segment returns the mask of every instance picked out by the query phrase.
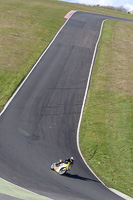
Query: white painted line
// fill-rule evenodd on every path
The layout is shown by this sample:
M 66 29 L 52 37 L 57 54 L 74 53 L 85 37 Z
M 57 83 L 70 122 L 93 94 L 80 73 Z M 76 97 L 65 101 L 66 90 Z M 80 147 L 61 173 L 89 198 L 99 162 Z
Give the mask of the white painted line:
M 133 198 L 126 195 L 114 189 L 110 188 L 109 188 L 111 191 L 122 197 L 127 200 L 133 200 Z
M 94 63 L 97 49 L 99 41 L 100 41 L 101 34 L 102 32 L 103 24 L 106 20 L 105 19 L 102 23 L 100 30 L 99 36 L 95 46 L 94 52 L 91 65 L 89 74 L 87 84 L 85 93 L 82 106 L 81 111 L 80 117 L 77 130 L 77 144 L 78 150 L 80 154 L 81 157 L 86 165 L 95 177 L 105 186 L 105 185 L 96 175 L 88 165 L 83 156 L 80 149 L 79 140 L 79 132 L 82 118 L 85 105 L 87 97 L 87 95 L 90 83 L 91 76 Z
M 0 114 L 0 116 L 4 113 L 7 108 L 17 94 L 26 81 L 33 71 L 41 59 L 50 47 L 55 40 L 58 35 L 67 23 L 69 20 L 77 11 L 76 11 L 71 14 L 71 15 L 65 22 L 56 34 L 52 40 L 44 51 L 40 57 L 34 65 L 28 74 L 20 85 L 9 100 L 8 101 L 4 107 Z M 8 181 L 4 179 L 0 178 L 0 179 L 5 181 L 8 182 Z M 20 187 L 21 188 L 24 190 L 25 190 L 24 188 Z M 28 191 L 32 192 L 30 190 L 26 190 Z M 9 182 L 10 183 L 14 185 L 13 183 Z M 38 193 L 33 193 L 36 194 Z M 18 187 L 20 186 L 18 186 L 16 185 Z

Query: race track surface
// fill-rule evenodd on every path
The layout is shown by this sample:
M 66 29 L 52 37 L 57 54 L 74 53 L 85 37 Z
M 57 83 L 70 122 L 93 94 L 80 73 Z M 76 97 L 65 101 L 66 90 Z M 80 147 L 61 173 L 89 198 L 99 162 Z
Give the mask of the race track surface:
M 110 191 L 100 183 L 95 176 L 91 173 L 82 160 L 78 152 L 76 139 L 77 135 L 77 128 L 90 68 L 95 46 L 98 39 L 99 33 L 103 20 L 112 17 L 84 12 L 76 12 L 66 24 L 42 58 L 34 70 L 0 118 L 0 177 L 5 179 L 25 188 L 54 199 L 73 200 L 79 200 L 83 199 L 92 200 L 123 200 Z M 64 176 L 60 176 L 56 173 L 50 170 L 50 167 L 53 162 L 70 157 L 71 156 L 75 157 L 75 162 L 71 171 Z

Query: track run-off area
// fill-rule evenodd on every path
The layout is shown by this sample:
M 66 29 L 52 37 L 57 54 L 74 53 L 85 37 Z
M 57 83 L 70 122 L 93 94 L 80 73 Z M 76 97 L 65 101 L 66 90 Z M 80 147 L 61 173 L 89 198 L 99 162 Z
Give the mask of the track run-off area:
M 13 188 L 16 185 L 26 189 L 24 192 L 32 191 L 33 196 L 28 197 L 23 195 L 11 197 L 13 194 L 0 191 L 1 195 L 0 198 L 4 200 L 4 195 L 11 199 L 35 199 L 39 200 L 48 198 L 52 199 L 77 200 L 120 200 L 124 199 L 111 191 L 95 176 L 85 163 L 80 152 L 77 137 L 83 110 L 87 93 L 89 88 L 89 84 L 97 47 L 104 20 L 111 19 L 130 21 L 130 20 L 122 19 L 99 14 L 77 11 L 68 19 L 51 42 L 20 86 L 6 105 L 0 115 L 0 178 L 13 183 Z M 71 171 L 64 176 L 60 176 L 56 173 L 50 170 L 51 163 L 58 161 L 60 158 L 64 159 L 71 156 L 75 157 L 75 162 Z

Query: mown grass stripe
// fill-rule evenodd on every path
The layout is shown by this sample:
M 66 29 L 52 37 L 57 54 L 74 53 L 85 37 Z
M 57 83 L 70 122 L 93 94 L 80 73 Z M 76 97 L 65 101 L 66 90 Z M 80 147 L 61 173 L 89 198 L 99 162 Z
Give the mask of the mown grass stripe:
M 42 196 L 42 195 L 37 194 L 25 189 L 11 183 L 4 180 L 0 178 L 0 193 L 3 194 L 13 197 L 18 198 L 25 200 L 51 200 L 50 198 Z

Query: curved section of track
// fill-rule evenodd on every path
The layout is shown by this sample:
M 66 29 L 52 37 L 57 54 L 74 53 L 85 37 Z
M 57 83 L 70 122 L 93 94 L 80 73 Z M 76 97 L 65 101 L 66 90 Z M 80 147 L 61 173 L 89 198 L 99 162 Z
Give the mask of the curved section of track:
M 55 199 L 68 199 L 106 200 L 123 200 L 102 185 L 93 174 L 88 169 L 81 158 L 78 151 L 76 142 L 77 128 L 90 68 L 95 47 L 103 20 L 110 18 L 106 16 L 91 13 L 81 12 L 76 12 L 66 24 L 60 32 L 50 47 L 43 56 L 34 70 L 8 107 L 0 117 L 0 177 L 12 182 L 20 186 L 45 196 Z M 62 177 L 50 170 L 50 164 L 61 158 L 66 158 L 71 156 L 75 156 L 75 163 L 71 172 Z

